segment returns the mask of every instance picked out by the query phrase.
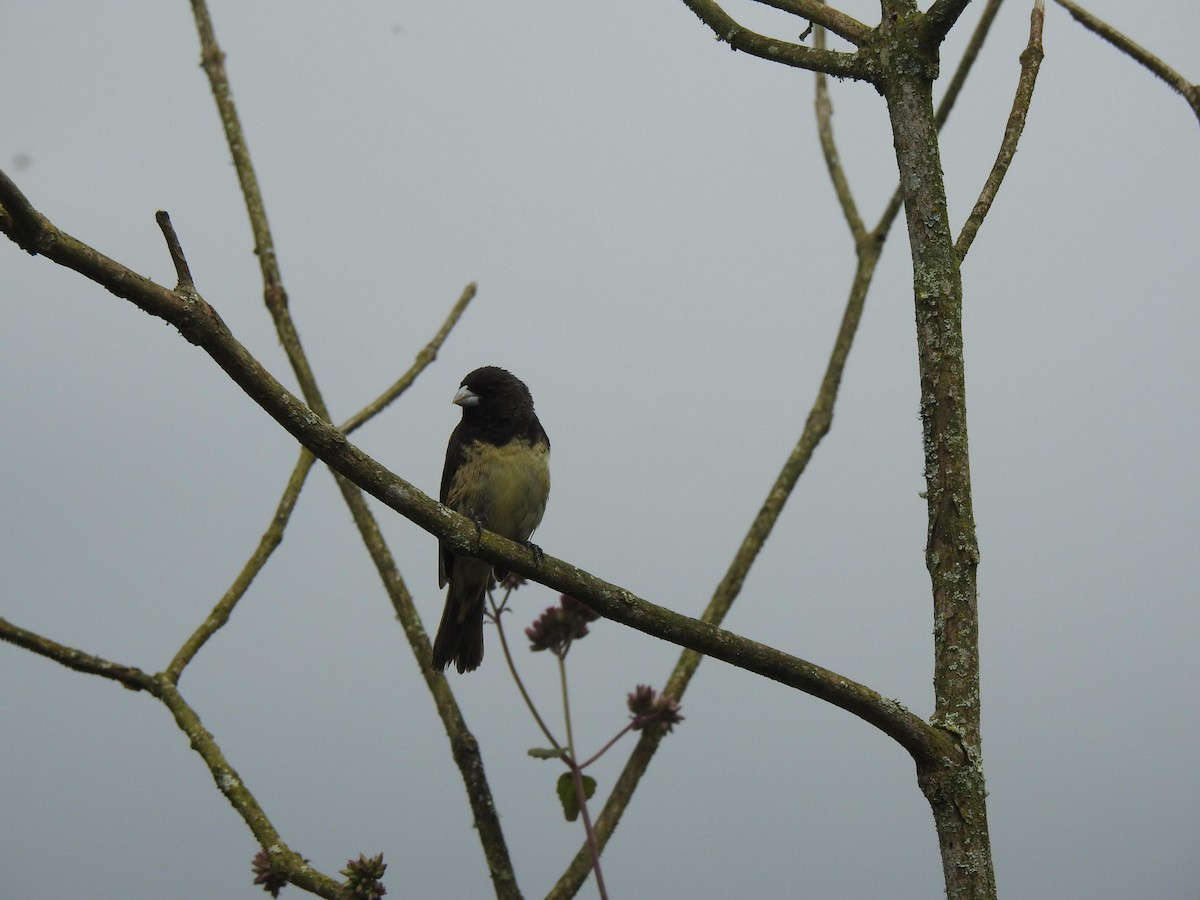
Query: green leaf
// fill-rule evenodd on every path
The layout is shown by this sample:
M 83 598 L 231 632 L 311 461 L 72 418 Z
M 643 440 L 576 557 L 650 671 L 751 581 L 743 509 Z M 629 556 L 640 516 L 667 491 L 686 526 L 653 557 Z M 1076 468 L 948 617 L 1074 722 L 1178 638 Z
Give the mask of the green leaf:
M 537 759 L 553 759 L 565 757 L 566 753 L 565 748 L 536 748 L 531 748 L 527 751 L 528 755 Z
M 564 814 L 567 821 L 575 821 L 580 811 L 574 780 L 570 771 L 563 773 L 557 781 L 557 793 L 563 808 Z M 596 781 L 588 775 L 581 775 L 585 798 L 589 799 L 595 794 Z

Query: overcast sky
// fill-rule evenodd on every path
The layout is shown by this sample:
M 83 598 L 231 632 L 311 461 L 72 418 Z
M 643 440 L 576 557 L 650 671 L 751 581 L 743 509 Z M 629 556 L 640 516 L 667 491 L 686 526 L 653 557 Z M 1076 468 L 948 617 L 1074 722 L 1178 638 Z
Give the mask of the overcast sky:
M 480 294 L 434 364 L 404 398 L 354 439 L 404 478 L 435 493 L 459 379 L 480 364 L 506 365 L 528 382 L 554 447 L 552 501 L 536 538 L 545 550 L 677 611 L 699 614 L 803 425 L 840 318 L 853 266 L 850 242 L 818 155 L 810 75 L 728 51 L 680 2 L 360 3 L 212 3 L 299 329 L 335 418 L 345 419 L 406 369 L 469 280 Z M 971 449 L 979 536 L 985 759 L 998 886 L 1009 898 L 1195 898 L 1200 887 L 1200 719 L 1197 715 L 1200 384 L 1200 143 L 1195 118 L 1179 96 L 1050 6 L 1044 63 L 1021 152 L 964 266 Z M 51 638 L 152 672 L 162 669 L 230 583 L 266 528 L 297 454 L 294 442 L 174 330 L 68 271 L 5 244 L 0 249 L 0 616 Z M 485 897 L 491 890 L 461 782 L 412 655 L 330 476 L 314 470 L 282 546 L 231 619 L 185 674 L 180 687 L 289 844 L 330 875 L 359 853 L 385 853 L 389 897 Z M 0 164 L 55 224 L 164 285 L 175 280 L 153 213 L 170 210 L 200 291 L 273 374 L 294 384 L 265 312 L 245 214 L 204 75 L 187 3 L 123 2 L 0 5 Z M 707 660 L 682 703 L 687 720 L 664 743 L 603 860 L 612 897 L 935 898 L 942 890 L 936 835 L 907 754 L 867 724 L 801 694 Z M 894 230 L 870 295 L 834 421 L 726 626 L 859 680 L 928 717 L 932 649 L 911 283 L 903 227 Z M 6 644 L 0 652 L 0 896 L 16 898 L 250 898 L 254 842 L 162 705 Z M 555 765 L 525 755 L 543 741 L 521 704 L 490 631 L 483 669 L 451 680 L 481 749 L 523 892 L 543 895 L 581 842 L 554 801 Z M 1027 35 L 1029 4 L 1009 1 L 944 138 L 952 219 L 964 218 L 996 153 Z M 678 649 L 603 621 L 569 658 L 579 743 L 595 750 L 625 722 L 624 694 L 640 682 L 662 686 Z M 832 87 L 841 151 L 864 216 L 873 222 L 896 181 L 884 106 L 870 87 L 840 82 Z M 1091 0 L 1089 7 L 1193 77 L 1200 6 Z M 441 611 L 431 536 L 373 504 L 428 629 Z M 560 723 L 553 660 L 520 652 L 519 663 L 548 720 Z M 728 7 L 749 25 L 792 39 L 804 26 L 751 3 Z M 512 637 L 556 596 L 535 584 L 518 594 Z M 605 796 L 633 741 L 628 738 L 593 772 Z M 950 60 L 979 15 L 975 3 L 951 41 Z M 872 23 L 879 5 L 855 0 L 842 8 Z

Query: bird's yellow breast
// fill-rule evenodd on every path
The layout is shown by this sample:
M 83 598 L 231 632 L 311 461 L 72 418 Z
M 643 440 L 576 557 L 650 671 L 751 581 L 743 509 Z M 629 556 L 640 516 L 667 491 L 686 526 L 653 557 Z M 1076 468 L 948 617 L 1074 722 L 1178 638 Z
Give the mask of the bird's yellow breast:
M 464 515 L 478 517 L 487 529 L 515 541 L 526 541 L 540 522 L 544 513 L 549 491 L 549 449 L 544 443 L 533 445 L 524 440 L 516 440 L 499 447 L 476 441 L 468 448 L 463 462 L 456 472 L 447 492 L 447 505 Z

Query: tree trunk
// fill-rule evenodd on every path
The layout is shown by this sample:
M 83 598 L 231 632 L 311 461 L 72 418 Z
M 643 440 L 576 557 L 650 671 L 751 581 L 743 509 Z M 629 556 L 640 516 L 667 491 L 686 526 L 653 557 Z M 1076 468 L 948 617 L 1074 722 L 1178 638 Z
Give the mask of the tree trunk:
M 979 557 L 973 518 L 968 450 L 962 328 L 962 284 L 947 207 L 931 89 L 937 73 L 937 50 L 925 45 L 917 16 L 904 16 L 886 26 L 888 45 L 880 86 L 886 100 L 892 127 L 912 255 L 928 512 L 926 560 L 931 579 L 934 608 L 935 673 L 935 712 L 931 723 L 954 734 L 964 750 L 962 760 L 921 767 L 918 781 L 932 808 L 940 843 L 947 897 L 951 900 L 984 900 L 997 897 L 987 822 L 981 751 L 977 625 L 977 569 Z

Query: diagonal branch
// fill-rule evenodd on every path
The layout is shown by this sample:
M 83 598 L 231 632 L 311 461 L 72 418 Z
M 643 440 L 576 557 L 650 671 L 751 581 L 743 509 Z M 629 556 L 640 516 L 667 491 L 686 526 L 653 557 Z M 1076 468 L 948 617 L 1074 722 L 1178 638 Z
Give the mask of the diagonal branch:
M 157 698 L 171 711 L 179 726 L 208 767 L 218 788 L 245 822 L 261 845 L 270 852 L 272 869 L 293 884 L 329 900 L 339 900 L 346 895 L 342 884 L 314 869 L 284 842 L 255 798 L 226 759 L 212 735 L 203 726 L 198 716 L 179 693 L 171 678 L 166 675 L 152 676 L 137 668 L 113 662 L 58 643 L 17 626 L 0 617 L 0 639 L 22 647 L 77 671 L 108 678 L 134 690 L 144 690 Z
M 156 218 L 168 246 L 168 251 L 174 265 L 177 276 L 176 291 L 182 294 L 194 288 L 194 282 L 177 234 L 172 224 L 168 212 L 160 211 L 156 214 Z
M 728 43 L 731 49 L 744 52 L 766 60 L 800 68 L 824 72 L 837 77 L 869 81 L 869 68 L 866 60 L 858 55 L 824 50 L 818 50 L 764 36 L 743 27 L 723 10 L 714 0 L 682 0 L 714 33 L 718 40 Z
M 940 44 L 957 22 L 971 0 L 935 0 L 925 15 L 923 23 L 923 28 L 926 39 L 936 44 Z
M 821 0 L 758 0 L 760 3 L 805 19 L 815 26 L 822 27 L 859 47 L 865 45 L 869 40 L 872 30 L 869 26 L 838 10 L 828 6 Z
M 818 135 L 825 163 L 838 200 L 856 246 L 860 245 L 866 236 L 866 230 L 854 199 L 853 194 L 843 168 L 833 132 L 832 121 L 833 110 L 828 88 L 827 77 L 822 71 L 815 74 L 815 107 Z M 825 49 L 825 28 L 817 28 L 814 41 L 817 49 Z
M 1041 62 L 1043 58 L 1042 35 L 1044 19 L 1044 0 L 1036 0 L 1032 11 L 1029 43 L 1021 55 L 1021 71 L 1013 104 L 998 154 L 979 197 L 966 221 L 955 245 L 955 252 L 961 264 L 993 203 L 1014 156 L 1025 124 Z
M 341 425 L 341 430 L 349 435 L 382 411 L 400 395 L 409 388 L 419 374 L 435 360 L 438 352 L 451 331 L 459 321 L 466 308 L 476 295 L 476 285 L 472 282 L 466 286 L 438 331 L 425 347 L 418 353 L 412 365 L 401 377 L 378 397 Z
M 56 642 L 0 618 L 0 639 L 55 661 L 66 667 L 83 673 L 96 675 L 114 680 L 132 690 L 144 690 L 152 692 L 156 690 L 155 678 L 138 668 L 114 662 Z
M 974 29 L 956 69 L 936 110 L 936 120 L 940 129 L 945 124 L 973 66 L 977 59 L 1003 0 L 988 0 L 986 5 Z
M 806 469 L 818 444 L 829 431 L 843 372 L 862 313 L 866 297 L 883 245 L 881 240 L 861 242 L 858 266 L 841 324 L 826 371 L 800 437 L 793 448 L 699 621 L 706 625 L 717 626 L 722 622 L 738 596 L 753 564 L 774 527 L 800 477 Z M 601 848 L 606 845 L 657 749 L 662 735 L 643 730 L 638 743 L 626 764 L 596 822 L 596 835 Z M 678 700 L 682 698 L 703 657 L 691 643 L 682 653 L 662 692 Z M 590 857 L 585 846 L 577 854 L 548 897 L 560 900 L 574 895 L 588 872 Z
M 212 774 L 217 787 L 243 819 L 259 843 L 270 855 L 272 871 L 281 873 L 294 885 L 329 900 L 338 900 L 346 896 L 344 885 L 312 868 L 307 861 L 285 843 L 255 798 L 246 787 L 240 776 L 226 759 L 211 733 L 205 728 L 196 712 L 184 699 L 174 684 L 163 676 L 156 680 L 155 694 L 170 710 L 179 728 L 188 738 L 193 749 L 202 757 Z
M 1161 59 L 1119 31 L 1070 0 L 1054 0 L 1078 22 L 1150 71 L 1182 96 L 1200 120 L 1200 84 L 1191 82 Z
M 233 610 L 282 541 L 284 533 L 301 491 L 315 460 L 306 450 L 302 450 L 271 520 L 258 545 L 233 582 L 200 626 L 188 637 L 163 673 L 172 683 L 177 683 L 186 667 L 210 638 L 228 622 Z

